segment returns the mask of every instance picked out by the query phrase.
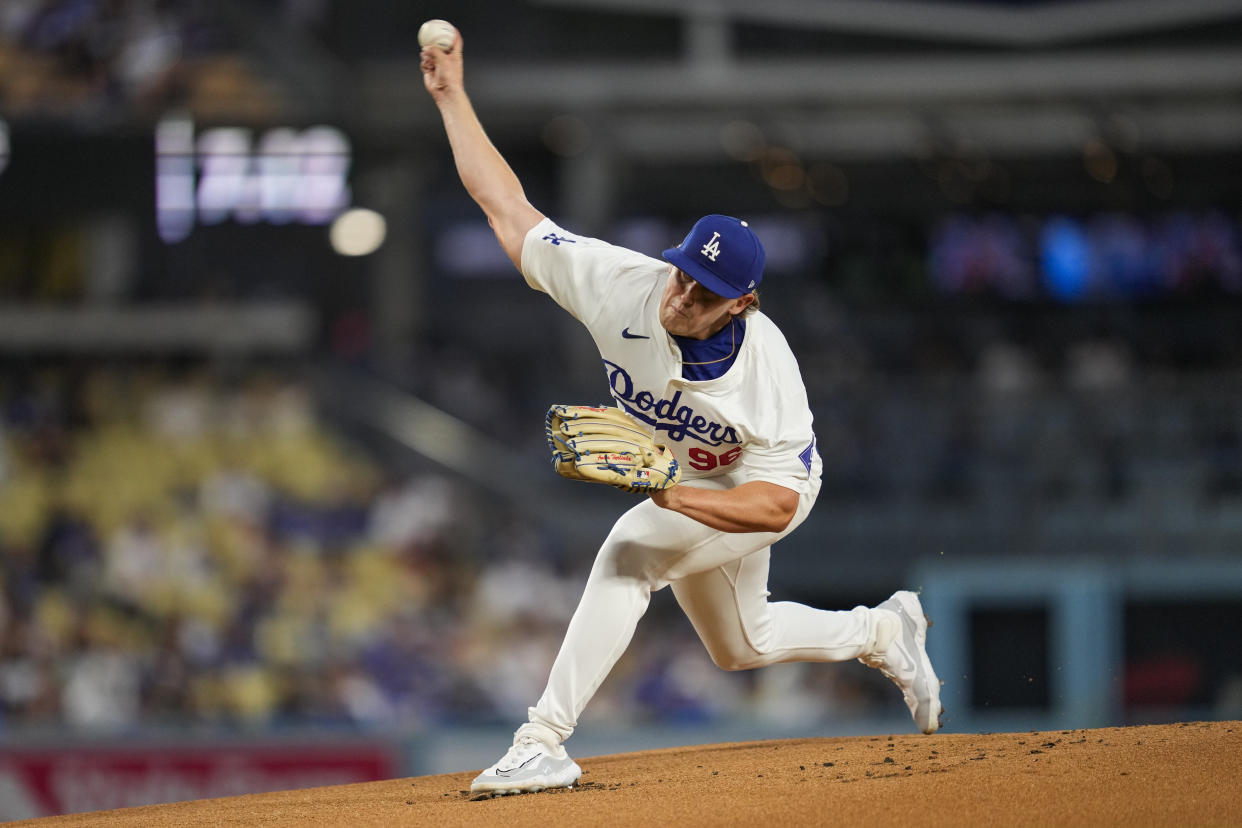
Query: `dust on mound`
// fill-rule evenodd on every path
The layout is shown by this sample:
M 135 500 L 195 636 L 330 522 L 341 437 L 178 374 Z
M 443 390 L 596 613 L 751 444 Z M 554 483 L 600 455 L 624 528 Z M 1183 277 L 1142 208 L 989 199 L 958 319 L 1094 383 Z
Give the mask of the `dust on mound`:
M 578 760 L 585 773 L 575 789 L 472 802 L 467 791 L 473 772 L 170 804 L 40 819 L 10 825 L 61 828 L 72 826 L 180 826 L 184 825 L 345 826 L 643 825 L 674 824 L 679 826 L 865 824 L 869 826 L 1053 825 L 1064 826 L 1242 826 L 1242 721 L 997 734 L 892 735 L 725 744 L 667 749 Z

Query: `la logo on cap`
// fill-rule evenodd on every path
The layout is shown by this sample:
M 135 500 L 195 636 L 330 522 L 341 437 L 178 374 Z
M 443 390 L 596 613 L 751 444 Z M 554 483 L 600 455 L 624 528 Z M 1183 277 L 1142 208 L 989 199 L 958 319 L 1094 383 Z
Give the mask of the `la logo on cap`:
M 704 245 L 700 252 L 706 257 L 715 262 L 721 251 L 719 242 L 720 232 L 713 232 L 712 238 Z
M 663 257 L 713 293 L 726 298 L 736 298 L 756 288 L 762 280 L 765 255 L 762 244 L 747 222 L 728 216 L 712 214 L 698 220 L 680 245 L 663 251 Z

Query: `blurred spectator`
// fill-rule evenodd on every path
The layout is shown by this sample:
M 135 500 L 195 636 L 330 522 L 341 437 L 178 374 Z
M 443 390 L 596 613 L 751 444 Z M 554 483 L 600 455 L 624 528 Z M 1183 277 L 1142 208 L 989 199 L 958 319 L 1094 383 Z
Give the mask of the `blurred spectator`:
M 1013 342 L 998 339 L 984 345 L 979 361 L 978 379 L 985 392 L 999 396 L 1020 395 L 1036 390 L 1041 381 L 1041 374 L 1038 364 L 1029 350 Z
M 450 529 L 460 518 L 458 505 L 464 498 L 445 479 L 429 477 L 389 481 L 388 487 L 378 495 L 370 509 L 368 519 L 368 536 L 375 543 L 398 550 L 403 550 L 425 546 Z
M 62 706 L 65 723 L 72 727 L 88 729 L 119 729 L 135 725 L 140 715 L 140 681 L 138 660 L 134 655 L 114 646 L 97 644 L 79 649 L 67 662 L 62 693 Z
M 1106 393 L 1120 391 L 1128 385 L 1132 374 L 1132 360 L 1127 346 L 1122 342 L 1108 338 L 1098 338 L 1073 344 L 1068 348 L 1066 356 L 1066 375 L 1068 386 L 1076 390 Z
M 204 516 L 210 520 L 237 521 L 250 526 L 261 527 L 272 507 L 272 494 L 269 486 L 257 475 L 245 466 L 241 458 L 231 451 L 221 458 L 220 466 L 203 478 L 198 497 Z
M 12 726 L 21 723 L 47 724 L 55 721 L 60 712 L 59 683 L 50 643 L 29 620 L 8 614 L 0 628 L 0 725 Z
M 110 121 L 129 113 L 148 115 L 174 105 L 188 105 L 213 118 L 230 108 L 234 117 L 247 117 L 259 111 L 272 111 L 274 104 L 245 59 L 223 14 L 210 3 L 188 0 L 6 0 L 0 8 L 0 57 L 7 53 L 9 70 L 0 79 L 0 97 L 11 115 L 35 114 L 70 117 L 78 121 Z
M 46 528 L 38 548 L 37 578 L 48 585 L 63 584 L 74 595 L 85 595 L 97 581 L 101 560 L 101 553 L 94 529 L 82 514 L 69 504 L 60 504 L 51 511 L 47 518 Z

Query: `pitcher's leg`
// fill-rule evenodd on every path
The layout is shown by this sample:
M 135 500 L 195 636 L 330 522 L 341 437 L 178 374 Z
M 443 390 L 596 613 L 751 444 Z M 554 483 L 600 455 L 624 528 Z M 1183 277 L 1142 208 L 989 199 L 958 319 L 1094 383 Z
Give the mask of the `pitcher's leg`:
M 651 588 L 646 580 L 617 574 L 610 566 L 601 549 L 551 669 L 545 690 L 536 705 L 528 709 L 529 722 L 547 727 L 560 743 L 568 739 L 576 726 L 579 715 L 631 641 L 637 624 L 649 604 Z
M 601 547 L 552 668 L 543 696 L 528 711 L 530 722 L 554 736 L 558 743 L 570 737 L 580 714 L 631 641 L 638 622 L 649 604 L 651 592 L 666 585 L 661 576 L 672 561 L 680 559 L 685 549 L 696 548 L 718 533 L 702 524 L 644 501 L 621 517 Z
M 672 584 L 674 594 L 716 664 L 728 670 L 749 669 L 775 663 L 795 661 L 833 662 L 850 660 L 887 646 L 887 641 L 877 642 L 877 623 L 882 616 L 873 609 L 860 606 L 848 611 L 827 611 L 792 602 L 768 602 L 767 578 L 770 550 L 766 549 L 708 571 L 684 577 Z

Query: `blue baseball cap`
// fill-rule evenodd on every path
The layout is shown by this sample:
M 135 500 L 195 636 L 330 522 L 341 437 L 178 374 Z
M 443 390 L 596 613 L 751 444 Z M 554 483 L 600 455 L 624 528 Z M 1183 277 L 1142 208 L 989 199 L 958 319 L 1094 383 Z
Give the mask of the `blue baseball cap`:
M 746 222 L 732 217 L 714 214 L 701 218 L 693 227 L 680 246 L 663 251 L 663 258 L 683 271 L 712 292 L 727 298 L 737 298 L 755 289 L 761 283 L 765 261 L 765 252 L 761 242 Z

